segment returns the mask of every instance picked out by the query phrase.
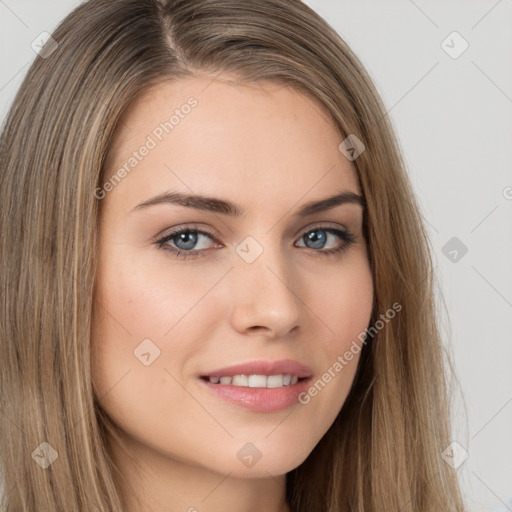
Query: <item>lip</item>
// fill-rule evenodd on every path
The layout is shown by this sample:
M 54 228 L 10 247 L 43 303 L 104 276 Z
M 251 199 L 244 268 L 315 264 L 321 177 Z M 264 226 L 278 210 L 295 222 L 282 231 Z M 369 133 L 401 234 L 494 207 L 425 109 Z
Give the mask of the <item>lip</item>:
M 218 369 L 201 375 L 199 379 L 200 384 L 205 387 L 208 392 L 223 400 L 255 412 L 274 412 L 286 409 L 298 403 L 298 396 L 309 387 L 313 376 L 312 368 L 289 359 L 277 361 L 255 361 Z M 215 377 L 241 375 L 275 375 L 282 374 L 296 375 L 300 379 L 296 384 L 275 388 L 254 388 L 211 383 L 206 377 Z
M 268 375 L 286 374 L 295 375 L 300 378 L 308 378 L 312 376 L 313 372 L 311 368 L 296 361 L 289 359 L 274 361 L 268 361 L 260 360 L 231 366 L 210 371 L 201 375 L 201 377 L 216 377 L 240 375 Z

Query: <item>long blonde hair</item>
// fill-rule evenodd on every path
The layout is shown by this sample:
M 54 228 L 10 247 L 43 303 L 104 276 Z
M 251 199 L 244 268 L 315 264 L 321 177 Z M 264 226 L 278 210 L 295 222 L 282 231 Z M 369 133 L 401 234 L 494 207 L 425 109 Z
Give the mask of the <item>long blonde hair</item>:
M 329 112 L 342 137 L 355 134 L 367 149 L 354 161 L 366 205 L 364 228 L 375 287 L 375 297 L 371 326 L 396 302 L 402 306 L 400 313 L 365 343 L 353 387 L 337 419 L 303 464 L 287 475 L 287 496 L 293 512 L 433 512 L 464 511 L 455 471 L 442 459 L 442 451 L 450 444 L 449 397 L 434 297 L 434 279 L 428 239 L 390 121 L 377 92 L 362 64 L 336 32 L 311 9 L 298 0 L 100 0 L 89 0 L 73 11 L 51 35 L 55 41 L 33 63 L 12 105 L 0 138 L 0 276 L 1 418 L 0 450 L 4 484 L 3 511 L 122 511 L 122 504 L 105 435 L 108 423 L 90 379 L 90 341 L 97 257 L 100 205 L 93 192 L 103 182 L 102 173 L 109 145 L 123 112 L 136 97 L 152 85 L 201 72 L 227 72 L 247 82 L 262 80 L 276 81 L 305 91 Z M 49 464 L 36 464 L 38 458 Z

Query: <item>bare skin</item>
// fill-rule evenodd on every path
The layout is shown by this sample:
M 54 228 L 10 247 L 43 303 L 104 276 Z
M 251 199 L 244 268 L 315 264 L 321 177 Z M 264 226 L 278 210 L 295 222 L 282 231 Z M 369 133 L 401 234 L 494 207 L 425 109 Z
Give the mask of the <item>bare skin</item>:
M 100 245 L 92 351 L 92 377 L 99 400 L 135 461 L 111 438 L 112 456 L 127 479 L 121 482 L 127 511 L 289 512 L 285 497 L 285 474 L 300 465 L 331 426 L 346 398 L 356 371 L 358 355 L 306 404 L 297 401 L 283 409 L 261 412 L 216 396 L 200 377 L 216 369 L 253 361 L 294 360 L 312 369 L 311 384 L 321 377 L 369 324 L 373 297 L 373 285 L 362 227 L 363 207 L 351 201 L 301 217 L 296 214 L 303 206 L 345 192 L 361 194 L 354 165 L 337 149 L 342 139 L 325 112 L 311 99 L 292 88 L 268 83 L 241 85 L 228 84 L 227 78 L 197 77 L 158 85 L 133 104 L 125 115 L 108 156 L 106 181 L 136 152 L 146 154 L 114 187 L 108 187 L 101 202 Z M 245 215 L 237 216 L 166 202 L 136 209 L 139 204 L 167 192 L 195 193 L 236 203 Z M 167 133 L 155 129 L 192 96 L 198 103 L 192 108 L 181 108 L 177 124 Z M 171 237 L 161 244 L 156 243 L 180 228 L 190 228 L 189 234 Z M 355 237 L 351 244 L 342 236 L 326 229 L 347 231 Z M 239 453 L 245 448 L 257 463 L 248 463 Z M 156 147 L 140 150 L 150 135 Z M 325 251 L 341 247 L 345 249 L 330 255 Z

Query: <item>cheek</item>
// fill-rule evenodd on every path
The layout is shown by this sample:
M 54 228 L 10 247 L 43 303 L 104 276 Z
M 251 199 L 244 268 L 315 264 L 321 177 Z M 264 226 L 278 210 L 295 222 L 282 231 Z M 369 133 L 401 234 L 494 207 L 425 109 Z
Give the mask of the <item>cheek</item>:
M 129 381 L 133 383 L 134 392 L 140 394 L 148 388 L 165 387 L 164 382 L 174 382 L 164 369 L 168 369 L 181 382 L 189 369 L 188 360 L 200 351 L 203 341 L 208 338 L 212 325 L 219 316 L 219 303 L 209 300 L 202 300 L 223 275 L 222 269 L 204 267 L 205 271 L 192 272 L 174 262 L 174 268 L 164 257 L 141 265 L 139 255 L 137 260 L 128 254 L 115 251 L 115 247 L 106 253 L 98 273 L 95 299 L 92 343 L 93 377 L 99 397 L 114 386 L 129 372 Z
M 200 301 L 222 276 L 223 272 L 215 267 L 210 267 L 204 271 L 191 271 L 189 267 L 181 267 L 179 263 L 173 262 L 160 257 L 155 264 L 150 260 L 141 265 L 140 259 L 131 261 L 128 255 L 119 259 L 120 263 L 116 265 L 107 263 L 98 277 L 98 289 L 97 300 L 112 317 L 107 321 L 115 320 L 124 333 L 129 333 L 132 343 L 138 339 L 151 338 L 168 341 L 171 336 L 174 343 L 179 341 L 172 336 L 172 331 L 177 327 L 181 328 L 190 324 L 189 319 L 195 312 Z M 198 328 L 198 322 L 193 323 Z
M 317 302 L 317 309 L 319 316 L 323 321 L 330 336 L 331 342 L 326 345 L 327 352 L 331 354 L 346 350 L 353 340 L 367 328 L 371 317 L 374 291 L 371 270 L 367 258 L 358 254 L 344 265 L 340 265 L 339 270 L 334 270 L 317 281 L 316 287 L 318 291 L 315 295 Z
M 121 431 L 140 441 L 157 449 L 165 447 L 165 440 L 171 430 L 178 436 L 181 429 L 169 426 L 171 418 L 186 418 L 187 424 L 214 427 L 204 416 L 204 410 L 190 400 L 190 396 L 178 382 L 184 382 L 189 367 L 188 360 L 198 350 L 199 340 L 206 335 L 207 323 L 194 321 L 196 310 L 204 317 L 207 313 L 204 309 L 194 307 L 200 297 L 204 295 L 215 281 L 213 275 L 206 282 L 190 279 L 184 272 L 162 273 L 155 274 L 150 265 L 144 268 L 132 265 L 126 257 L 121 265 L 109 264 L 116 259 L 108 260 L 98 274 L 98 284 L 93 325 L 92 350 L 92 378 L 96 394 L 103 408 Z M 199 437 L 204 434 L 191 427 L 190 431 Z
M 325 334 L 319 347 L 322 362 L 320 373 L 300 401 L 310 410 L 310 415 L 320 431 L 325 431 L 335 419 L 347 396 L 355 376 L 366 329 L 368 328 L 372 313 L 374 288 L 371 270 L 367 259 L 360 254 L 345 265 L 340 265 L 339 270 L 330 274 L 328 279 L 324 278 L 316 281 L 316 289 L 324 292 L 310 295 L 311 309 L 317 313 Z

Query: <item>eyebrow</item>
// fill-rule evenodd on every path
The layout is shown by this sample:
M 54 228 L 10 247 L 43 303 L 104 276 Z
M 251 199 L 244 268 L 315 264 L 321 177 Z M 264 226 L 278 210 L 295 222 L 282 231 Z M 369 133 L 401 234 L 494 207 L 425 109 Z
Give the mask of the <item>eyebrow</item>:
M 138 210 L 147 208 L 151 206 L 163 204 L 176 204 L 190 208 L 208 211 L 227 215 L 235 217 L 243 217 L 246 213 L 243 207 L 232 202 L 221 199 L 198 194 L 192 194 L 176 192 L 167 192 L 149 199 L 139 204 L 133 210 Z M 358 204 L 364 208 L 365 202 L 362 196 L 350 191 L 345 191 L 335 195 L 319 200 L 307 203 L 301 207 L 295 215 L 297 217 L 305 217 L 320 212 L 326 211 L 344 204 Z

